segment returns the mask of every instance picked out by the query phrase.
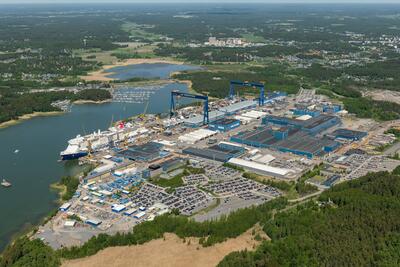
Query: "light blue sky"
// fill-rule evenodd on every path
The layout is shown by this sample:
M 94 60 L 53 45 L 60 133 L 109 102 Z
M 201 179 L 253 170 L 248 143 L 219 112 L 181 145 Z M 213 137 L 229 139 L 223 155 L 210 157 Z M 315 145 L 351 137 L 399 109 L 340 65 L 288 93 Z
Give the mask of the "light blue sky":
M 400 0 L 0 0 L 0 4 L 3 3 L 11 4 L 24 3 L 53 3 L 51 4 L 60 3 L 117 3 L 115 2 L 122 3 L 167 3 L 172 2 L 187 3 L 191 3 L 195 2 L 200 3 L 247 3 L 251 2 L 258 3 L 367 3 L 371 4 L 392 3 L 396 3 L 400 4 Z

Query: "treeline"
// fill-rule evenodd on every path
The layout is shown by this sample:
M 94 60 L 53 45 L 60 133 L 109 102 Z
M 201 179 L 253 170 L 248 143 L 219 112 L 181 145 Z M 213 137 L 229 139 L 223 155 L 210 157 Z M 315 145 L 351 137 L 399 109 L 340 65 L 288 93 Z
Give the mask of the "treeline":
M 60 266 L 61 262 L 60 259 L 55 251 L 38 239 L 32 240 L 25 236 L 16 240 L 12 245 L 7 247 L 3 253 L 2 257 L 0 259 L 0 266 L 3 267 L 13 266 L 14 267 L 53 267 Z
M 202 246 L 209 246 L 227 239 L 236 237 L 258 222 L 272 240 L 263 242 L 254 252 L 233 252 L 221 262 L 219 266 L 397 266 L 400 261 L 399 247 L 400 193 L 400 166 L 392 174 L 385 172 L 369 174 L 362 178 L 334 186 L 320 196 L 318 204 L 311 201 L 284 212 L 278 212 L 272 217 L 273 210 L 281 210 L 287 206 L 287 200 L 280 198 L 258 206 L 239 210 L 216 221 L 196 222 L 186 217 L 169 214 L 157 217 L 151 222 L 145 222 L 134 227 L 132 232 L 112 236 L 101 234 L 92 238 L 81 247 L 64 248 L 55 252 L 39 240 L 31 241 L 25 237 L 17 240 L 14 244 L 7 247 L 0 262 L 0 266 L 58 266 L 61 258 L 72 259 L 93 255 L 105 247 L 143 244 L 151 239 L 161 238 L 165 232 L 175 233 L 182 238 L 195 236 L 201 238 Z
M 288 182 L 275 179 L 267 179 L 255 173 L 248 172 L 244 172 L 242 176 L 245 178 L 249 179 L 254 180 L 263 184 L 271 186 L 276 188 L 284 192 L 292 197 L 302 196 L 316 192 L 318 189 L 316 186 L 306 183 L 306 179 L 300 178 L 297 182 L 291 181 Z
M 210 96 L 224 98 L 228 96 L 229 92 L 229 82 L 232 80 L 263 82 L 265 85 L 265 90 L 266 94 L 273 91 L 282 91 L 291 94 L 297 93 L 300 85 L 299 85 L 298 81 L 291 77 L 282 75 L 282 70 L 283 72 L 286 66 L 272 65 L 267 68 L 259 68 L 261 67 L 246 69 L 239 72 L 235 72 L 229 71 L 229 64 L 227 67 L 227 71 L 217 71 L 213 72 L 207 71 L 199 71 L 183 73 L 174 75 L 174 78 L 182 80 L 191 80 L 193 88 L 196 92 L 203 93 L 209 93 Z M 238 86 L 234 88 L 239 95 L 252 95 L 256 97 L 258 96 L 260 90 L 249 87 L 240 87 Z
M 87 90 L 82 90 L 76 94 L 64 91 L 56 92 L 21 93 L 13 92 L 9 90 L 3 91 L 0 97 L 0 123 L 15 119 L 23 115 L 38 112 L 43 112 L 60 111 L 60 109 L 51 105 L 54 102 L 60 100 L 69 100 L 73 101 L 78 100 L 85 100 L 100 101 L 110 99 L 111 95 L 109 91 L 100 89 L 85 89 Z
M 258 222 L 265 222 L 271 218 L 271 212 L 275 209 L 283 209 L 286 205 L 286 199 L 277 199 L 255 207 L 247 208 L 236 211 L 227 216 L 215 221 L 196 222 L 184 216 L 166 215 L 156 217 L 154 221 L 142 223 L 134 227 L 132 232 L 125 234 L 118 234 L 113 236 L 109 236 L 104 234 L 92 238 L 81 247 L 64 248 L 59 251 L 59 255 L 63 258 L 72 259 L 92 255 L 105 247 L 131 245 L 141 244 L 153 239 L 161 238 L 164 233 L 176 233 L 180 238 L 191 237 L 198 237 L 202 238 L 202 246 L 210 246 L 216 243 L 222 242 L 229 238 L 235 238 L 253 226 Z
M 350 85 L 342 84 L 336 84 L 332 86 L 332 91 L 337 94 L 345 97 L 356 98 L 362 97 L 362 96 L 361 92 Z
M 396 175 L 397 171 L 392 174 L 386 172 L 374 173 L 353 181 L 337 185 L 322 194 L 319 199 L 319 205 L 310 202 L 289 211 L 277 214 L 274 219 L 267 222 L 264 226 L 264 229 L 273 242 L 265 241 L 255 252 L 236 252 L 229 254 L 218 266 L 399 266 L 400 260 L 399 245 L 400 237 L 399 233 L 400 207 L 400 177 Z
M 360 98 L 346 98 L 342 100 L 344 104 L 345 109 L 352 113 L 356 114 L 358 117 L 365 118 L 372 118 L 376 120 L 381 121 L 395 120 L 400 118 L 400 105 L 396 103 L 387 101 L 382 101 L 374 100 L 367 98 L 362 97 Z
M 217 62 L 222 62 L 239 63 L 252 61 L 257 58 L 274 57 L 280 57 L 288 55 L 293 55 L 301 51 L 300 49 L 292 46 L 268 45 L 257 47 L 249 47 L 245 48 L 239 47 L 234 48 L 228 47 L 181 47 L 163 44 L 159 44 L 155 51 L 156 55 L 163 57 L 178 57 L 199 64 L 209 64 Z
M 84 16 L 79 12 L 73 12 L 66 16 L 57 15 L 51 16 L 46 16 L 26 14 L 5 16 L 0 18 L 0 40 L 0 51 L 8 53 L 0 56 L 0 86 L 7 86 L 14 88 L 13 84 L 17 83 L 26 85 L 31 84 L 44 86 L 56 80 L 61 80 L 66 77 L 72 77 L 85 74 L 89 71 L 97 68 L 99 64 L 93 61 L 86 61 L 76 54 L 77 49 L 91 49 L 110 50 L 126 46 L 116 44 L 116 42 L 126 42 L 130 40 L 129 34 L 121 29 L 122 22 L 118 14 L 88 14 Z M 38 88 L 39 86 L 29 87 Z
M 62 177 L 60 182 L 59 183 L 60 185 L 65 186 L 65 191 L 62 196 L 63 201 L 64 200 L 68 200 L 71 199 L 76 191 L 77 187 L 78 189 L 79 183 L 80 183 L 78 178 L 71 176 L 65 176 L 63 177 Z
M 69 16 L 33 16 L 30 14 L 23 14 L 19 16 L 7 16 L 0 18 L 1 27 L 0 32 L 3 40 L 0 45 L 0 50 L 5 51 L 14 51 L 18 49 L 39 49 L 42 51 L 53 51 L 55 55 L 66 50 L 98 48 L 104 50 L 111 50 L 121 46 L 113 43 L 118 41 L 122 42 L 129 41 L 129 34 L 121 29 L 122 22 L 118 14 L 88 14 L 83 16 L 78 12 L 71 12 Z M 19 27 L 15 31 L 15 25 L 24 25 L 24 27 Z
M 112 97 L 111 93 L 107 90 L 101 89 L 86 89 L 80 91 L 72 97 L 71 101 L 80 100 L 100 101 L 102 101 L 107 100 L 112 98 Z
M 164 233 L 176 233 L 180 238 L 191 237 L 200 237 L 202 246 L 210 246 L 216 243 L 222 242 L 229 238 L 235 238 L 253 226 L 258 222 L 265 222 L 271 218 L 273 210 L 279 210 L 284 208 L 287 204 L 286 199 L 280 198 L 263 204 L 259 206 L 239 210 L 221 218 L 215 221 L 195 222 L 187 217 L 170 214 L 156 217 L 154 221 L 142 223 L 134 227 L 132 232 L 110 236 L 105 234 L 101 234 L 92 238 L 82 246 L 78 247 L 64 248 L 55 252 L 49 247 L 45 245 L 39 240 L 30 241 L 25 237 L 18 240 L 13 244 L 7 247 L 0 262 L 0 267 L 13 266 L 38 266 L 42 267 L 51 266 L 58 266 L 61 258 L 68 259 L 78 258 L 92 255 L 107 247 L 133 245 L 142 244 L 154 239 L 161 238 Z M 29 264 L 26 259 L 30 260 Z

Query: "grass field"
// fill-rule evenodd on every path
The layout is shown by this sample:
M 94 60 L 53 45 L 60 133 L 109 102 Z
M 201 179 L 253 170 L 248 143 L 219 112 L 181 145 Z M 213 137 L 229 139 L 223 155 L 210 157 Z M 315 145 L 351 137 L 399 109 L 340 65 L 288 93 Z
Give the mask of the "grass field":
M 198 238 L 191 238 L 181 239 L 173 234 L 165 234 L 164 239 L 156 239 L 141 245 L 133 246 L 112 247 L 104 249 L 95 255 L 85 258 L 66 261 L 61 265 L 64 267 L 73 267 L 83 266 L 92 267 L 113 266 L 117 267 L 121 266 L 143 266 L 147 267 L 166 266 L 176 267 L 191 266 L 215 266 L 222 260 L 224 256 L 234 251 L 249 250 L 253 250 L 262 242 L 256 238 L 257 234 L 262 239 L 269 239 L 262 230 L 260 226 L 256 226 L 237 237 L 209 247 L 200 246 Z
M 154 181 L 154 184 L 158 185 L 162 187 L 164 187 L 175 188 L 183 185 L 183 181 L 182 178 L 184 175 L 185 174 L 180 174 L 173 177 L 174 178 L 168 179 L 158 178 L 158 179 Z
M 263 37 L 255 35 L 252 33 L 244 33 L 246 34 L 242 34 L 242 38 L 246 39 L 245 40 L 249 42 L 256 43 L 266 42 L 266 38 L 265 40 Z
M 138 38 L 145 39 L 151 41 L 156 41 L 163 37 L 162 35 L 154 34 L 147 31 L 145 30 L 152 27 L 148 25 L 140 25 L 135 23 L 129 22 L 127 22 L 122 25 L 122 30 L 126 31 L 127 32 L 134 38 Z

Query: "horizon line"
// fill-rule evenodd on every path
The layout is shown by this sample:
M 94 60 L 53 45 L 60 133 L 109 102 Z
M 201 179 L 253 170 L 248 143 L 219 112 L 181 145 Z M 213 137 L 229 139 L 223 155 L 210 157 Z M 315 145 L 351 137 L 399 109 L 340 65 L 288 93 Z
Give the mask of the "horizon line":
M 303 0 L 298 1 L 294 0 L 283 1 L 275 0 L 268 1 L 250 0 L 251 1 L 241 0 L 236 1 L 234 0 L 223 1 L 213 0 L 204 0 L 206 1 L 197 0 L 188 2 L 184 0 L 173 0 L 169 1 L 157 0 L 148 0 L 128 1 L 124 0 L 120 1 L 99 1 L 85 0 L 77 2 L 68 0 L 55 2 L 50 0 L 38 1 L 33 2 L 28 0 L 29 1 L 22 1 L 14 2 L 16 1 L 4 2 L 0 1 L 0 5 L 14 5 L 29 4 L 34 5 L 47 4 L 51 5 L 68 4 L 73 4 L 77 5 L 84 4 L 188 4 L 186 5 L 195 4 L 261 4 L 276 4 L 280 5 L 289 4 L 305 4 L 314 5 L 337 4 L 346 5 L 350 4 L 369 5 L 378 5 L 387 4 L 400 5 L 400 2 L 391 0 L 388 0 L 380 2 L 375 2 L 369 1 L 364 3 L 359 0 L 337 0 L 339 1 L 331 0 L 322 2 L 318 2 Z

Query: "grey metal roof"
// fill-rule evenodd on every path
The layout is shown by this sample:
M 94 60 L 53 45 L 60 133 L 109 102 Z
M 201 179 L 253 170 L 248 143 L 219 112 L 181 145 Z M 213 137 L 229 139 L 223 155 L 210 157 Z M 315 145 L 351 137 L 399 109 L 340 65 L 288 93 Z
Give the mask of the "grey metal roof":
M 227 113 L 234 113 L 240 110 L 252 107 L 252 106 L 257 105 L 257 102 L 253 100 L 245 100 L 247 101 L 243 101 L 235 103 L 226 107 L 221 108 L 218 110 L 209 112 L 209 120 L 212 121 L 216 120 L 222 117 Z M 203 115 L 198 115 L 184 120 L 185 123 L 190 124 L 197 125 L 202 123 L 203 121 Z
M 243 101 L 235 103 L 226 107 L 220 108 L 220 111 L 227 113 L 233 113 L 243 109 L 249 108 L 253 106 L 257 105 L 257 102 L 253 100 L 245 100 L 247 101 Z

